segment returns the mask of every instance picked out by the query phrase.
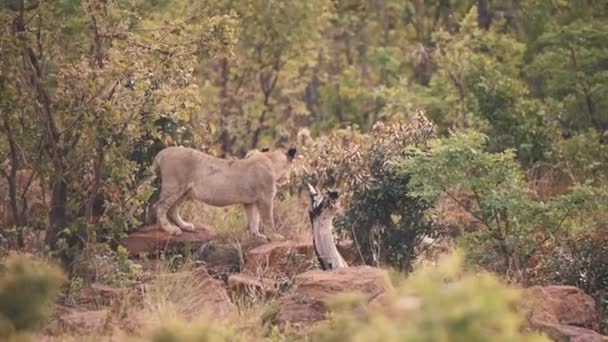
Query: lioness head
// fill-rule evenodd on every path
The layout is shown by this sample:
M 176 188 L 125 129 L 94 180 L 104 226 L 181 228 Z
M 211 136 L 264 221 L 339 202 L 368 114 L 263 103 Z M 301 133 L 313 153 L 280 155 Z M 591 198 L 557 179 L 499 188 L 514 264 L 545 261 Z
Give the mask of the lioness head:
M 288 149 L 284 148 L 278 148 L 272 151 L 268 151 L 264 152 L 264 150 L 258 152 L 253 155 L 259 154 L 264 156 L 270 159 L 274 167 L 274 171 L 276 180 L 280 180 L 287 174 L 292 163 L 295 157 L 297 152 L 296 148 L 293 147 Z

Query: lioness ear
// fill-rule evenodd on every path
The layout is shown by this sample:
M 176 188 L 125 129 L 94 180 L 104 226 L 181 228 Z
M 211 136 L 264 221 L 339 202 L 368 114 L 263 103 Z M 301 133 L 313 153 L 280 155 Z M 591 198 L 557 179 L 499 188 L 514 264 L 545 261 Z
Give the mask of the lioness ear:
M 267 148 L 263 148 L 259 151 L 262 152 L 267 152 L 271 149 Z
M 290 148 L 287 153 L 288 159 L 289 160 L 291 161 L 295 156 L 297 152 L 297 149 L 295 148 Z

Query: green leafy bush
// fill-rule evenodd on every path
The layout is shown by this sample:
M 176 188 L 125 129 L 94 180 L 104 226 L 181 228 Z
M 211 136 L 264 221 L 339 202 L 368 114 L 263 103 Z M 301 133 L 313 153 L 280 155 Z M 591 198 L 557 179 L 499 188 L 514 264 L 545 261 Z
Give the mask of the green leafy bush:
M 225 342 L 235 342 L 244 340 L 227 324 L 219 324 L 207 321 L 203 322 L 193 323 L 175 322 L 167 324 L 153 332 L 149 342 Z
M 608 168 L 608 144 L 600 143 L 600 135 L 595 129 L 591 129 L 585 132 L 577 134 L 570 138 L 561 141 L 557 144 L 556 149 L 558 151 L 557 162 L 560 170 L 568 176 L 571 180 L 581 182 L 600 182 L 596 184 L 605 184 L 608 179 L 608 174 L 606 171 Z
M 42 262 L 33 260 L 23 255 L 11 254 L 0 263 L 0 339 L 8 338 L 12 335 L 30 331 L 39 327 L 49 315 L 53 303 L 64 281 L 64 277 L 60 269 Z
M 396 161 L 403 173 L 409 175 L 413 195 L 428 201 L 434 201 L 440 196 L 446 196 L 468 211 L 485 226 L 480 230 L 465 236 L 465 242 L 469 247 L 468 254 L 471 259 L 488 269 L 518 277 L 525 277 L 529 269 L 529 259 L 569 229 L 593 226 L 597 214 L 603 212 L 608 194 L 605 188 L 579 185 L 572 186 L 567 194 L 544 201 L 533 200 L 533 194 L 526 184 L 524 174 L 516 160 L 514 151 L 510 150 L 500 153 L 491 153 L 486 151 L 487 136 L 476 132 L 454 134 L 448 138 L 431 140 L 426 149 L 410 148 L 410 156 Z M 462 205 L 453 194 L 455 190 L 473 195 L 474 203 L 472 208 Z
M 373 178 L 369 183 L 366 189 L 355 191 L 348 207 L 343 214 L 336 221 L 336 227 L 343 232 L 349 232 L 354 236 L 367 264 L 378 265 L 390 265 L 401 271 L 411 271 L 412 264 L 416 257 L 415 247 L 424 236 L 434 236 L 440 233 L 434 230 L 431 222 L 425 215 L 426 210 L 431 209 L 431 204 L 427 201 L 415 198 L 410 195 L 409 182 L 407 175 L 400 174 L 389 168 L 380 168 L 372 172 Z
M 397 122 L 379 123 L 367 134 L 360 134 L 350 131 L 342 131 L 318 140 L 311 146 L 305 147 L 300 158 L 296 160 L 290 184 L 293 189 L 302 189 L 307 182 L 322 188 L 338 187 L 346 209 L 344 214 L 336 219 L 336 227 L 338 231 L 354 240 L 359 247 L 366 263 L 374 265 L 389 264 L 401 270 L 408 271 L 415 256 L 414 247 L 424 236 L 433 235 L 432 226 L 423 213 L 430 207 L 427 201 L 409 196 L 409 176 L 395 172 L 395 167 L 389 163 L 391 159 L 401 155 L 407 146 L 424 144 L 435 131 L 435 125 L 425 117 L 423 112 L 420 112 L 407 124 Z
M 518 291 L 504 285 L 495 277 L 489 274 L 463 274 L 462 269 L 462 255 L 456 254 L 444 260 L 436 267 L 427 267 L 417 271 L 397 289 L 397 294 L 386 305 L 371 307 L 367 306 L 364 299 L 354 295 L 342 296 L 335 301 L 329 324 L 321 328 L 313 340 L 322 342 L 343 341 L 550 341 L 542 336 L 522 332 L 522 319 L 513 308 L 519 296 Z

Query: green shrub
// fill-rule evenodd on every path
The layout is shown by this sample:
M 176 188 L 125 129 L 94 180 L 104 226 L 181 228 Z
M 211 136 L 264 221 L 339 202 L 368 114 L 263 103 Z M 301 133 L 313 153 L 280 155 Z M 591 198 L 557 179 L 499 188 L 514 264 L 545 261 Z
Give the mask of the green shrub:
M 462 258 L 461 254 L 456 254 L 447 259 L 442 260 L 438 267 L 428 267 L 417 271 L 398 288 L 395 297 L 386 305 L 371 307 L 367 306 L 364 299 L 355 295 L 342 296 L 335 301 L 329 323 L 321 328 L 313 340 L 322 342 L 361 341 L 524 341 L 550 341 L 541 335 L 522 333 L 523 321 L 514 308 L 519 292 L 500 283 L 497 278 L 489 274 L 462 274 Z
M 320 139 L 311 146 L 305 147 L 302 152 L 302 157 L 296 160 L 290 184 L 294 189 L 302 189 L 308 181 L 321 189 L 333 187 L 339 190 L 346 209 L 343 216 L 336 218 L 336 228 L 340 233 L 353 239 L 360 248 L 365 262 L 374 265 L 387 264 L 408 272 L 415 257 L 414 246 L 425 236 L 436 234 L 423 213 L 430 207 L 427 201 L 409 195 L 409 176 L 398 173 L 390 163 L 391 159 L 402 155 L 407 146 L 423 145 L 435 130 L 435 125 L 425 117 L 423 112 L 419 112 L 408 124 L 397 122 L 377 123 L 368 134 L 361 134 L 351 131 L 342 131 Z
M 491 153 L 486 151 L 487 136 L 476 132 L 456 133 L 447 138 L 431 140 L 426 149 L 412 148 L 409 156 L 396 161 L 404 174 L 409 175 L 413 195 L 433 203 L 439 196 L 447 196 L 483 223 L 484 227 L 478 231 L 464 236 L 470 258 L 487 269 L 512 276 L 525 277 L 529 269 L 529 259 L 536 254 L 566 231 L 592 226 L 605 211 L 608 195 L 606 188 L 575 185 L 570 188 L 567 194 L 544 201 L 533 200 L 533 194 L 527 185 L 524 174 L 516 160 L 514 151 L 510 150 L 500 153 Z M 453 194 L 454 190 L 470 194 L 474 200 L 473 208 L 462 205 Z
M 608 330 L 608 237 L 602 228 L 595 230 L 572 234 L 565 237 L 551 249 L 549 253 L 544 257 L 544 261 L 540 266 L 537 277 L 531 281 L 542 283 L 571 285 L 578 287 L 594 298 L 598 307 L 601 331 L 605 334 Z
M 608 180 L 608 174 L 606 171 L 608 167 L 608 144 L 601 143 L 600 134 L 595 130 L 591 129 L 583 133 L 578 134 L 568 139 L 563 140 L 558 143 L 556 148 L 558 152 L 558 165 L 560 170 L 570 177 L 573 181 L 584 182 L 599 182 L 605 184 Z
M 5 338 L 35 329 L 41 326 L 49 314 L 53 303 L 65 279 L 59 268 L 29 258 L 18 254 L 12 254 L 5 258 L 0 265 L 0 337 Z
M 108 244 L 102 243 L 91 243 L 86 247 L 76 251 L 72 265 L 72 273 L 81 278 L 84 282 L 89 283 L 95 282 L 105 284 L 116 286 L 124 286 L 143 276 L 138 265 L 128 258 L 128 251 L 122 246 L 118 246 L 116 251 L 112 250 Z
M 373 179 L 366 189 L 355 191 L 349 205 L 343 215 L 336 220 L 336 227 L 341 231 L 350 233 L 354 236 L 367 264 L 378 265 L 390 265 L 401 271 L 409 272 L 416 257 L 415 247 L 424 236 L 435 236 L 440 233 L 433 229 L 431 222 L 424 214 L 432 206 L 426 201 L 412 197 L 409 193 L 409 176 L 397 173 L 391 169 L 383 168 L 373 172 Z
M 235 342 L 244 340 L 228 325 L 206 321 L 195 323 L 173 322 L 165 325 L 157 329 L 152 335 L 149 341 L 152 342 Z

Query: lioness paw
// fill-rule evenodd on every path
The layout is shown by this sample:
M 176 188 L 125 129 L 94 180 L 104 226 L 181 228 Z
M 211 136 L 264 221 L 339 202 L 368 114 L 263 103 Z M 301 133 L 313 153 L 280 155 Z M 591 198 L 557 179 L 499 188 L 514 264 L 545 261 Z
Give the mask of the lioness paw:
M 191 232 L 195 231 L 196 228 L 195 228 L 194 224 L 190 223 L 186 223 L 180 226 L 181 230 Z
M 169 225 L 169 226 L 162 227 L 162 229 L 171 235 L 180 235 L 182 234 L 182 230 L 178 227 L 173 225 Z
M 254 233 L 254 238 L 266 242 L 270 242 L 270 240 L 265 234 L 259 233 Z

